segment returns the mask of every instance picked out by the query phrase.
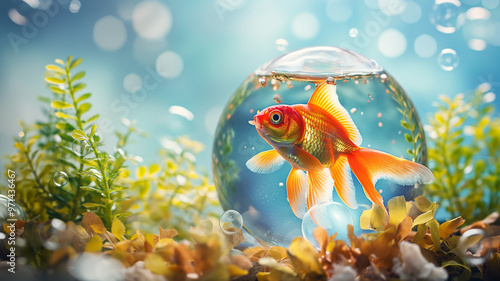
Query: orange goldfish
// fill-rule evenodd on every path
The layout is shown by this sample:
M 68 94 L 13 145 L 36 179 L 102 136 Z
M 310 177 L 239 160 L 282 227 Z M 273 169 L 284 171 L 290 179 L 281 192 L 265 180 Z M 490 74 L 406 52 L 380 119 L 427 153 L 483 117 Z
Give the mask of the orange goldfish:
M 250 123 L 255 126 L 258 133 L 273 149 L 259 153 L 246 162 L 246 166 L 252 171 L 258 173 L 271 173 L 278 170 L 287 160 L 292 166 L 286 182 L 287 196 L 292 210 L 297 217 L 301 218 L 308 209 L 320 202 L 331 201 L 334 187 L 342 201 L 351 208 L 357 208 L 355 193 L 351 170 L 363 187 L 365 194 L 370 201 L 383 207 L 383 199 L 374 186 L 378 179 L 386 179 L 401 185 L 411 185 L 431 182 L 434 178 L 432 172 L 423 165 L 372 149 L 360 147 L 362 139 L 357 127 L 344 107 L 339 103 L 335 84 L 322 83 L 314 92 L 307 104 L 279 105 L 269 107 L 259 112 Z

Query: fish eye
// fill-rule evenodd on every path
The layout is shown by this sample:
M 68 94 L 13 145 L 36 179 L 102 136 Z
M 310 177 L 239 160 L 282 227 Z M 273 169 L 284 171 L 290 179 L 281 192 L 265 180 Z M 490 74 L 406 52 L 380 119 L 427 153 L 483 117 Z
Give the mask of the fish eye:
M 274 110 L 270 112 L 269 117 L 270 121 L 274 124 L 278 124 L 282 122 L 282 113 L 278 110 Z

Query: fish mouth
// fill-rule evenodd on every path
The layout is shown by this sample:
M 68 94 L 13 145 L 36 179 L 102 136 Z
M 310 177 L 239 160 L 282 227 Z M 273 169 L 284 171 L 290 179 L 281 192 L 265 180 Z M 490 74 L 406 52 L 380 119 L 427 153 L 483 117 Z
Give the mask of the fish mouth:
M 254 115 L 254 119 L 253 121 L 249 121 L 250 124 L 254 123 L 253 124 L 256 128 L 258 130 L 262 129 L 263 125 L 262 127 L 261 117 L 260 119 L 258 115 L 256 115 L 255 117 Z

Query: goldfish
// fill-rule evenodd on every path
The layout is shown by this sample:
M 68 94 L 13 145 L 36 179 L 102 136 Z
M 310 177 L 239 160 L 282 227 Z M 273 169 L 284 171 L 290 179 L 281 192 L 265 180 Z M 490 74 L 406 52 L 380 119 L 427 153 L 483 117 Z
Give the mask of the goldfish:
M 343 202 L 352 209 L 357 209 L 354 184 L 351 171 L 360 183 L 367 198 L 373 203 L 384 207 L 382 195 L 374 188 L 378 179 L 385 179 L 401 185 L 411 185 L 431 182 L 434 178 L 432 172 L 423 165 L 370 148 L 361 147 L 362 137 L 351 117 L 339 101 L 336 89 L 336 84 L 323 82 L 315 90 L 307 104 L 284 105 L 282 104 L 268 107 L 257 113 L 249 123 L 255 126 L 258 133 L 273 149 L 258 153 L 246 162 L 248 169 L 256 173 L 271 173 L 280 169 L 285 162 L 289 162 L 292 167 L 286 181 L 287 197 L 293 212 L 298 218 L 302 218 L 305 212 L 317 203 L 333 200 L 333 187 Z

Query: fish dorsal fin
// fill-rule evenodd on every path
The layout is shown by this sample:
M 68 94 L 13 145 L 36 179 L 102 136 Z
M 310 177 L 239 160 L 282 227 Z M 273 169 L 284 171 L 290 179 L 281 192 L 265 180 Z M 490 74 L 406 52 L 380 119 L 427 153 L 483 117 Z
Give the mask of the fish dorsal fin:
M 322 83 L 315 91 L 309 100 L 308 104 L 318 106 L 325 110 L 338 121 L 340 122 L 342 126 L 346 129 L 349 139 L 355 144 L 359 146 L 362 142 L 362 138 L 357 128 L 346 109 L 340 104 L 336 90 L 336 85 L 324 83 Z

